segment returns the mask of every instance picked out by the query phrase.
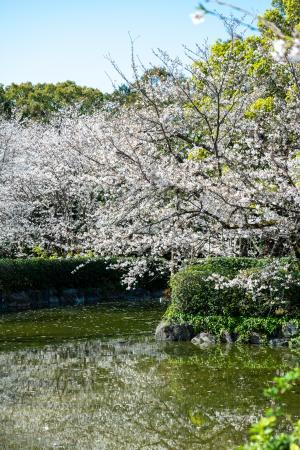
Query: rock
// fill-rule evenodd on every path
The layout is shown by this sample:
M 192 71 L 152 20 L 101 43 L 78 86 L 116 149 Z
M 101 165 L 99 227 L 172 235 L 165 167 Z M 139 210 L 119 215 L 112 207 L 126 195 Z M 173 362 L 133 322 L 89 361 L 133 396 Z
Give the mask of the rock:
M 288 345 L 289 345 L 290 348 L 293 349 L 299 350 L 300 348 L 300 336 L 292 338 L 291 338 Z
M 60 305 L 60 299 L 56 290 L 54 289 L 49 289 L 48 292 L 44 292 L 46 293 L 44 294 L 48 296 L 48 302 L 50 307 L 59 307 Z
M 273 347 L 286 347 L 290 344 L 289 343 L 288 339 L 280 338 L 274 338 L 269 341 L 269 345 Z
M 84 305 L 85 301 L 84 295 L 82 294 L 78 294 L 75 300 L 75 305 L 78 306 Z
M 35 308 L 44 308 L 49 306 L 48 297 L 49 296 L 45 295 L 44 291 L 40 290 L 28 290 L 28 294 L 31 300 L 32 306 Z
M 157 340 L 168 341 L 188 341 L 192 338 L 193 334 L 193 329 L 190 325 L 186 324 L 172 324 L 165 322 L 161 322 L 157 327 L 155 332 L 155 336 Z
M 220 336 L 220 339 L 221 343 L 231 344 L 233 343 L 233 339 L 229 332 L 227 331 L 223 331 Z
M 9 311 L 20 310 L 25 310 L 30 308 L 31 306 L 31 299 L 27 291 L 19 291 L 17 292 L 9 293 L 6 298 L 6 301 L 8 305 L 8 309 Z
M 208 346 L 215 345 L 216 341 L 215 337 L 211 334 L 206 332 L 202 332 L 193 338 L 191 341 L 193 344 L 201 346 Z
M 263 343 L 263 341 L 262 337 L 259 333 L 253 332 L 251 333 L 250 334 L 248 340 L 249 343 L 255 345 L 259 345 Z
M 284 337 L 289 338 L 299 335 L 299 330 L 298 325 L 292 322 L 288 322 L 288 323 L 283 324 L 282 329 L 282 333 Z
M 31 302 L 30 301 L 30 298 L 28 292 L 24 291 L 18 291 L 20 292 L 15 292 L 11 293 L 8 295 L 9 301 L 14 302 L 21 303 L 19 304 Z
M 79 290 L 70 288 L 68 289 L 63 289 L 60 297 L 61 303 L 64 306 L 72 306 L 76 304 L 76 302 L 78 295 L 78 291 Z
M 83 292 L 85 299 L 85 303 L 88 304 L 96 304 L 101 300 L 103 300 L 102 291 L 104 290 L 100 288 L 85 288 Z

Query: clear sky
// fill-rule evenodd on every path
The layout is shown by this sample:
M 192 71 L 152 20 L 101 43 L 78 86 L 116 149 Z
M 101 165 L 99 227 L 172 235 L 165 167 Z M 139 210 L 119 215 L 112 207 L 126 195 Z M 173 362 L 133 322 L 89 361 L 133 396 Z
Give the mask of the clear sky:
M 207 17 L 204 23 L 198 26 L 192 24 L 189 16 L 199 2 L 191 0 L 12 0 L 0 0 L 0 83 L 7 84 L 14 82 L 55 82 L 74 79 L 78 84 L 96 87 L 104 91 L 111 91 L 111 82 L 106 73 L 118 83 L 118 78 L 105 56 L 110 54 L 126 74 L 129 74 L 130 46 L 129 32 L 136 41 L 136 52 L 146 64 L 155 60 L 151 50 L 160 48 L 169 52 L 171 56 L 183 56 L 182 44 L 192 47 L 208 38 L 210 42 L 226 36 L 223 26 L 215 17 Z M 234 4 L 256 12 L 261 12 L 270 6 L 271 0 L 231 0 Z

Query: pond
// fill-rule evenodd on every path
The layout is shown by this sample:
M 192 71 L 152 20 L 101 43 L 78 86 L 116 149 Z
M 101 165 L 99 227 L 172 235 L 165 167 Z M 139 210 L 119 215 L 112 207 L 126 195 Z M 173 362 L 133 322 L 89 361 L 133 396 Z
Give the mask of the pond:
M 157 301 L 102 304 L 98 306 L 32 311 L 0 316 L 0 395 L 1 413 L 0 436 L 1 448 L 10 450 L 45 449 L 70 449 L 74 450 L 119 449 L 129 450 L 140 449 L 231 449 L 246 438 L 249 425 L 257 419 L 267 404 L 261 393 L 274 375 L 297 365 L 298 355 L 286 350 L 253 347 L 219 346 L 208 349 L 200 349 L 190 343 L 163 343 L 154 341 L 153 333 L 164 309 Z M 288 413 L 297 416 L 299 408 L 300 390 L 296 388 L 286 400 Z

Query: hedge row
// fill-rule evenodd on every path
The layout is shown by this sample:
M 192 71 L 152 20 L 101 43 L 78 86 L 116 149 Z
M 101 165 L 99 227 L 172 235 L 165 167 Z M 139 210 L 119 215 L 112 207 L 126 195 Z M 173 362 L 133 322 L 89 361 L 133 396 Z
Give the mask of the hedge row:
M 221 289 L 215 289 L 215 283 L 207 278 L 214 273 L 232 279 L 242 270 L 251 273 L 258 272 L 274 260 L 267 258 L 263 259 L 249 258 L 227 258 L 208 258 L 175 274 L 171 279 L 170 284 L 172 294 L 168 317 L 178 321 L 188 321 L 194 315 L 207 316 L 227 316 L 236 317 L 240 316 L 257 317 L 276 316 L 281 315 L 293 317 L 300 317 L 300 285 L 295 282 L 289 289 L 285 290 L 280 285 L 280 278 L 287 262 L 289 262 L 291 274 L 295 280 L 300 280 L 299 262 L 283 258 L 279 260 L 280 266 L 276 275 L 272 281 L 272 287 L 277 290 L 278 295 L 270 295 L 270 284 L 261 295 L 254 299 L 251 294 L 240 288 L 236 287 Z
M 3 292 L 11 292 L 32 289 L 41 289 L 54 288 L 58 289 L 65 288 L 77 288 L 102 287 L 106 290 L 118 290 L 122 291 L 127 288 L 121 284 L 122 270 L 108 269 L 108 266 L 117 260 L 112 258 L 110 261 L 100 258 L 91 260 L 75 257 L 77 258 L 59 259 L 47 259 L 41 258 L 19 259 L 0 259 L 0 290 Z M 165 287 L 167 283 L 166 275 L 157 274 L 150 277 L 145 277 L 139 282 L 138 287 L 150 290 L 160 289 Z M 84 265 L 77 270 L 76 270 L 80 265 Z

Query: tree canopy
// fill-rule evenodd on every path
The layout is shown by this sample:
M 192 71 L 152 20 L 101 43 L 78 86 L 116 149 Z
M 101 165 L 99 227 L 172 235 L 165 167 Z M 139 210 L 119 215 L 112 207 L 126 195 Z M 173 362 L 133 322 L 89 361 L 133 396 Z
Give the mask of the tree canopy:
M 273 0 L 272 3 L 273 8 L 266 11 L 263 16 L 266 19 L 270 22 L 275 24 L 284 34 L 290 35 L 293 33 L 294 29 L 299 27 L 300 23 L 300 4 L 298 0 Z M 263 33 L 268 34 L 272 34 L 272 32 L 265 27 L 261 22 L 260 26 Z
M 55 84 L 49 83 L 43 83 L 33 84 L 29 82 L 19 84 L 13 83 L 5 87 L 1 84 L 0 89 L 0 110 L 6 118 L 17 117 L 21 120 L 30 119 L 49 121 L 52 115 L 69 107 L 78 106 L 81 113 L 90 113 L 101 106 L 104 100 L 104 96 L 102 92 L 94 88 L 84 87 L 78 86 L 74 81 L 66 81 Z

